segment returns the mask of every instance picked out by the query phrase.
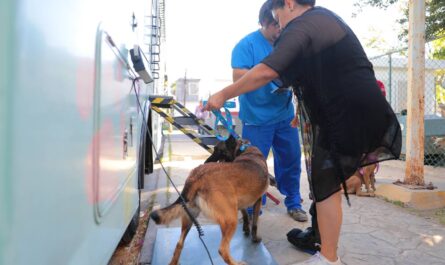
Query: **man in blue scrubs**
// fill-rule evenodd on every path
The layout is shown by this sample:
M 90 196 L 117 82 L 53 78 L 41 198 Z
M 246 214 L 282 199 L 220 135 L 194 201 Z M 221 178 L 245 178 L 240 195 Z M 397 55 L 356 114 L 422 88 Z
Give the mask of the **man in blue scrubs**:
M 275 176 L 278 190 L 285 196 L 285 203 L 289 215 L 297 221 L 303 222 L 307 221 L 307 216 L 301 205 L 300 184 L 301 162 L 301 154 L 299 140 L 298 129 L 291 127 L 290 123 L 294 117 L 295 113 L 292 101 L 292 94 L 291 90 L 276 91 L 277 87 L 272 82 L 257 90 L 239 96 L 240 108 L 239 114 L 243 127 L 242 137 L 249 140 L 252 144 L 258 147 L 266 158 L 272 148 L 274 159 Z M 262 61 L 273 49 L 273 43 L 278 38 L 280 31 L 279 27 L 271 15 L 270 1 L 266 1 L 260 9 L 259 17 L 260 29 L 249 34 L 239 41 L 232 51 L 233 82 L 237 80 L 249 70 Z

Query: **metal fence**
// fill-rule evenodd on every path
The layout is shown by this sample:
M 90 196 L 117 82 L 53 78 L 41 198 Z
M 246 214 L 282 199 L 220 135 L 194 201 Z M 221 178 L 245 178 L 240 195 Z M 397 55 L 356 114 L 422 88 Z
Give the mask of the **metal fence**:
M 445 167 L 445 58 L 440 59 L 436 52 L 441 43 L 445 43 L 445 37 L 426 44 L 424 104 L 425 108 L 425 155 L 424 164 L 427 165 Z M 373 65 L 376 76 L 376 78 L 384 83 L 386 90 L 386 98 L 396 113 L 403 130 L 402 133 L 403 137 L 402 156 L 403 160 L 405 153 L 406 129 L 406 122 L 408 91 L 408 63 L 407 50 L 403 49 L 397 51 L 374 57 L 370 59 Z

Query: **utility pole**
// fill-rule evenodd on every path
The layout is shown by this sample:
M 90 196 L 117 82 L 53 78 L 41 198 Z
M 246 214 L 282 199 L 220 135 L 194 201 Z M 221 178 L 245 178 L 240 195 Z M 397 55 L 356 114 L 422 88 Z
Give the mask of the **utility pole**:
M 186 106 L 187 90 L 187 70 L 185 70 L 184 79 L 184 87 L 183 100 L 183 104 L 185 108 Z
M 404 183 L 410 185 L 418 185 L 422 186 L 425 184 L 424 179 L 424 104 L 425 79 L 425 1 L 421 0 L 409 0 L 409 7 L 408 60 L 408 91 L 406 141 L 406 167 Z

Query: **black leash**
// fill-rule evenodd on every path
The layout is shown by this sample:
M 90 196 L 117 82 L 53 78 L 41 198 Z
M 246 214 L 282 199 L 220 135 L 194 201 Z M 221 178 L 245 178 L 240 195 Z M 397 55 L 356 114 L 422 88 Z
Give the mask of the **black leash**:
M 111 47 L 110 47 L 117 58 L 125 65 L 128 72 L 130 76 L 129 77 L 132 81 L 132 86 L 130 90 L 133 89 L 135 93 L 136 98 L 138 105 L 143 117 L 144 126 L 148 126 L 148 122 L 145 115 L 145 110 L 143 109 L 139 99 L 139 93 L 136 88 L 136 84 L 140 78 L 138 76 L 130 66 L 126 59 L 117 47 L 114 42 L 110 35 L 106 32 L 104 32 Z M 213 261 L 207 246 L 201 237 L 205 235 L 204 234 L 202 227 L 196 219 L 191 213 L 186 205 L 186 201 L 183 197 L 170 177 L 161 161 L 159 160 L 160 165 L 168 179 L 176 191 L 179 196 L 181 204 L 187 214 L 192 222 L 195 226 L 198 232 L 199 237 L 206 251 L 212 265 L 214 265 Z M 151 144 L 156 155 L 156 157 L 159 157 L 159 154 L 156 149 L 150 130 L 147 129 L 146 131 L 150 139 Z M 138 47 L 139 51 L 144 57 L 148 62 L 147 58 L 142 50 Z
M 168 173 L 167 172 L 161 160 L 159 160 L 160 165 L 168 179 L 179 196 L 181 205 L 198 231 L 199 238 L 203 245 L 206 251 L 212 265 L 214 265 L 213 261 L 207 246 L 202 238 L 204 236 L 204 232 L 201 226 L 197 220 L 192 214 L 188 208 L 186 204 L 186 200 L 181 194 Z M 140 78 L 136 78 L 132 78 L 132 89 L 134 90 L 139 108 L 141 111 L 143 118 L 144 126 L 148 126 L 148 121 L 146 120 L 145 111 L 142 107 L 139 98 L 139 94 L 136 88 L 136 84 Z M 151 134 L 148 128 L 146 131 L 150 139 L 151 144 L 156 155 L 156 157 L 159 157 L 159 153 L 157 151 Z

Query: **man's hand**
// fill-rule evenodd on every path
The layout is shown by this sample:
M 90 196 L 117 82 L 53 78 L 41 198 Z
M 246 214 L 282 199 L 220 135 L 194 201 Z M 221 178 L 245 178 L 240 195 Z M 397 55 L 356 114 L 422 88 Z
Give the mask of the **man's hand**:
M 215 109 L 218 110 L 223 106 L 226 99 L 222 91 L 220 91 L 210 97 L 207 102 L 207 103 L 204 107 L 204 111 L 210 111 Z

